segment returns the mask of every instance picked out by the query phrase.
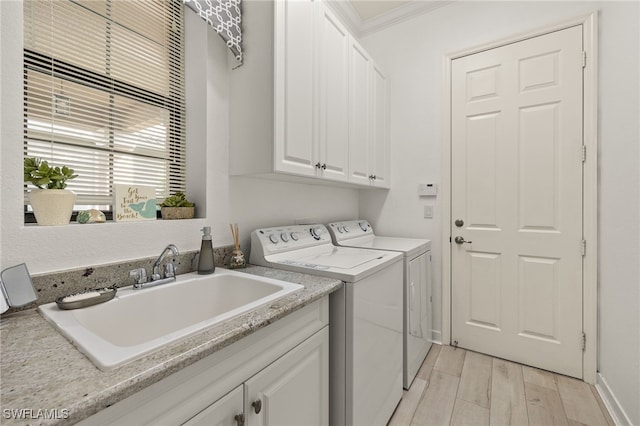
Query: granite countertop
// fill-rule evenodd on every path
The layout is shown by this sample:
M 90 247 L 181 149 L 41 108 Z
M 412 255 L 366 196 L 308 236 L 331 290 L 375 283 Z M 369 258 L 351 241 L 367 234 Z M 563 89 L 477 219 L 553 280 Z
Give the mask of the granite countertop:
M 101 371 L 48 323 L 36 310 L 21 311 L 2 317 L 0 324 L 0 424 L 73 424 L 129 396 L 264 327 L 294 311 L 315 301 L 339 288 L 342 283 L 338 280 L 255 266 L 251 266 L 241 271 L 248 273 L 301 284 L 305 287 L 279 299 L 277 305 L 269 304 L 209 328 L 165 347 L 144 357 L 109 371 Z

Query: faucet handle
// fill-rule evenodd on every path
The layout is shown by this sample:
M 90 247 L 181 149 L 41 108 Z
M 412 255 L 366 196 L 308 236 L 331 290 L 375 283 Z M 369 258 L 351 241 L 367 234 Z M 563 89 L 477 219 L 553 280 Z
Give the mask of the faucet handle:
M 175 277 L 176 269 L 175 265 L 171 262 L 170 262 L 165 265 L 165 278 L 174 277 Z
M 129 276 L 133 278 L 134 278 L 136 284 L 142 284 L 147 282 L 147 274 L 145 269 L 143 268 L 138 268 L 133 270 L 129 271 Z

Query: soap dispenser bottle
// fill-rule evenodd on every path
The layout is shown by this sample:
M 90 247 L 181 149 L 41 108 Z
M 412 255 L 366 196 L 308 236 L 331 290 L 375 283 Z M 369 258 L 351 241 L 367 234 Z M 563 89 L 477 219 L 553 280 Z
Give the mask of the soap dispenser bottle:
M 214 256 L 212 244 L 211 227 L 207 226 L 200 229 L 203 233 L 200 252 L 199 256 L 198 267 L 198 274 L 210 274 L 215 271 Z

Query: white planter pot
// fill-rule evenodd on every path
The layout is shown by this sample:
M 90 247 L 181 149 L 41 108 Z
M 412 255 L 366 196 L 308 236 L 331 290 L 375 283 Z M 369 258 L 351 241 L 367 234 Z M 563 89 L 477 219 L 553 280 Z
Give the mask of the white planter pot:
M 76 195 L 73 191 L 62 189 L 36 189 L 29 192 L 29 200 L 34 212 L 38 225 L 63 225 L 69 223 L 75 202 Z

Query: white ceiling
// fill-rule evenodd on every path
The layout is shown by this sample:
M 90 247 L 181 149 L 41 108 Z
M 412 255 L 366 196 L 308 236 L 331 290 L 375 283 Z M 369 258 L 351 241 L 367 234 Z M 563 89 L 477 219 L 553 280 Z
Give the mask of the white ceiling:
M 405 5 L 411 1 L 389 0 L 351 0 L 351 4 L 354 8 L 362 20 L 366 21 L 386 13 L 401 6 Z
M 363 36 L 412 17 L 435 9 L 447 4 L 451 3 L 456 0 L 328 0 L 335 10 L 339 14 L 343 17 L 350 29 L 358 35 Z

